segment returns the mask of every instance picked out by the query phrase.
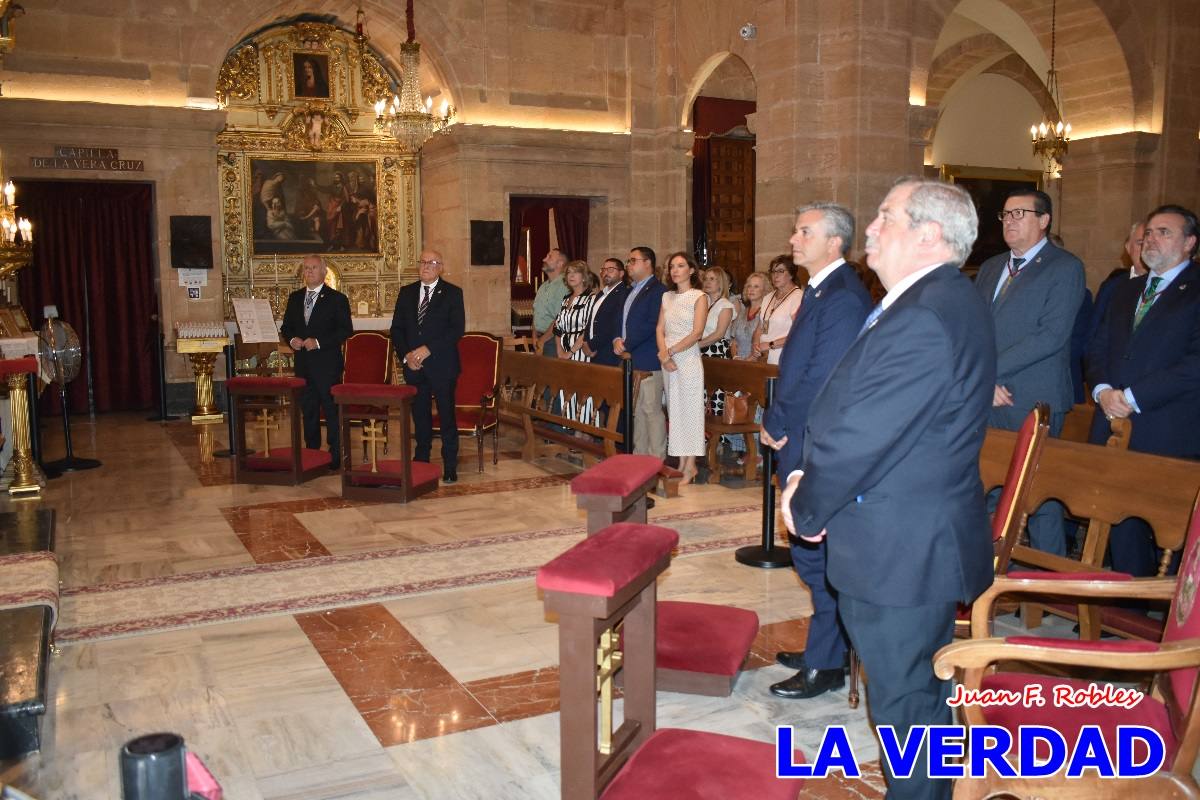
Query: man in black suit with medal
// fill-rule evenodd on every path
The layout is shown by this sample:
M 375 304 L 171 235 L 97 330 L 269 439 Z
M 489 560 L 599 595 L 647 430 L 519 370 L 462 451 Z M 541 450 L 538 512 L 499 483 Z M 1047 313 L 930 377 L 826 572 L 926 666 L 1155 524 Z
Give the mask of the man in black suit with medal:
M 839 616 L 870 677 L 869 710 L 874 726 L 893 726 L 899 741 L 905 741 L 913 725 L 950 724 L 949 682 L 937 680 L 932 667 L 933 654 L 952 641 L 957 603 L 971 603 L 993 580 L 992 545 L 978 463 L 996 383 L 996 348 L 991 317 L 983 299 L 959 269 L 977 236 L 978 218 L 971 198 L 961 187 L 914 178 L 901 181 L 888 194 L 866 233 L 868 263 L 888 291 L 813 401 L 807 418 L 803 454 L 798 469 L 788 476 L 781 503 L 789 531 L 809 541 L 827 540 L 827 577 L 837 594 Z M 951 781 L 928 778 L 928 748 L 923 748 L 910 778 L 897 780 L 884 760 L 890 800 L 951 797 Z
M 462 289 L 441 278 L 444 264 L 441 253 L 425 249 L 419 256 L 419 280 L 402 287 L 396 301 L 391 329 L 391 337 L 397 356 L 402 360 L 405 382 L 418 390 L 412 408 L 416 446 L 413 460 L 429 463 L 432 444 L 432 402 L 437 402 L 442 445 L 443 483 L 456 483 L 457 477 L 458 434 L 455 413 L 455 390 L 460 368 L 458 344 L 465 331 L 465 313 Z
M 320 450 L 320 413 L 324 411 L 326 422 L 326 436 L 332 456 L 331 468 L 337 468 L 341 460 L 339 414 L 331 394 L 332 386 L 341 382 L 344 367 L 342 345 L 353 333 L 349 303 L 347 297 L 324 283 L 327 269 L 322 256 L 310 255 L 302 261 L 302 276 L 306 287 L 289 294 L 280 332 L 295 353 L 295 375 L 307 381 L 301 397 L 305 448 Z

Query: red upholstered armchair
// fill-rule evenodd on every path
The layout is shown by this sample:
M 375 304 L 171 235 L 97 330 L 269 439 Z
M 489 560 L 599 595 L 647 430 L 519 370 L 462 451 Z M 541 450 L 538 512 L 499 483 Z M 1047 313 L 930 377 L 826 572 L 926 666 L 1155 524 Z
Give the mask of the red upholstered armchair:
M 1017 735 L 1019 725 L 1054 726 L 1072 747 L 1084 725 L 1098 725 L 1110 753 L 1116 755 L 1118 725 L 1149 725 L 1162 735 L 1166 753 L 1164 769 L 1152 777 L 1133 781 L 1098 777 L 1095 770 L 1086 770 L 1083 777 L 1067 779 L 1062 771 L 1044 779 L 999 779 L 993 771 L 988 778 L 959 781 L 954 797 L 986 797 L 997 791 L 1015 792 L 1019 797 L 1092 798 L 1140 796 L 1149 798 L 1200 797 L 1200 789 L 1191 774 L 1200 746 L 1200 710 L 1196 691 L 1200 668 L 1200 609 L 1195 608 L 1200 577 L 1200 499 L 1193 506 L 1178 577 L 1138 579 L 1112 572 L 1082 573 L 1012 572 L 1000 578 L 975 602 L 972 612 L 972 635 L 978 637 L 988 636 L 993 605 L 1000 596 L 1012 594 L 1056 595 L 1071 598 L 1071 602 L 1120 599 L 1171 600 L 1162 641 L 1086 641 L 1042 637 L 975 638 L 946 646 L 934 657 L 935 672 L 944 679 L 956 676 L 966 689 L 1023 690 L 1027 686 L 1039 686 L 1045 705 L 964 705 L 960 710 L 966 725 L 1000 725 Z M 1057 686 L 1086 689 L 1090 681 L 1035 674 L 995 671 L 998 663 L 1023 662 L 1051 666 L 1058 669 L 1087 668 L 1128 671 L 1132 682 L 1148 672 L 1156 673 L 1150 691 L 1130 709 L 1118 704 L 1072 708 L 1053 701 Z
M 461 371 L 457 381 L 455 396 L 455 416 L 459 434 L 472 436 L 477 440 L 479 472 L 483 472 L 483 437 L 491 430 L 493 443 L 493 464 L 498 463 L 498 419 L 496 403 L 501 340 L 491 334 L 480 332 L 467 332 L 458 343 Z M 434 417 L 434 428 L 440 432 L 440 414 Z
M 343 344 L 344 365 L 341 383 L 346 384 L 387 384 L 391 383 L 392 347 L 390 337 L 385 333 L 374 331 L 358 331 L 351 335 Z M 387 452 L 386 434 L 387 426 L 386 421 L 383 425 L 384 431 L 384 452 Z M 367 444 L 364 440 L 363 445 L 364 460 L 366 458 Z M 352 407 L 352 410 L 363 410 L 363 407 Z M 355 420 L 354 425 L 361 424 Z

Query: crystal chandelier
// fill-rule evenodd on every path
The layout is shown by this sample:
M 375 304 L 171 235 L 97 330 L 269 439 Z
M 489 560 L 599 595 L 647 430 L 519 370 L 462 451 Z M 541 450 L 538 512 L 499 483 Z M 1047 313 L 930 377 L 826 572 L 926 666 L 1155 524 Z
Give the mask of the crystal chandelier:
M 0 278 L 5 278 L 28 265 L 30 261 L 32 250 L 32 225 L 28 219 L 16 217 L 17 206 L 15 202 L 16 189 L 12 181 L 4 184 L 0 202 Z
M 420 45 L 415 39 L 415 29 L 413 19 L 413 0 L 408 0 L 406 9 L 408 40 L 401 44 L 401 79 L 400 94 L 394 95 L 391 103 L 381 99 L 375 105 L 377 131 L 388 134 L 395 138 L 405 152 L 416 154 L 433 135 L 447 132 L 454 119 L 456 111 L 446 100 L 442 101 L 439 113 L 434 114 L 432 96 L 421 101 L 419 79 Z
M 1063 107 L 1055 64 L 1056 38 L 1056 0 L 1052 0 L 1051 43 L 1051 53 L 1050 64 L 1045 83 L 1048 94 L 1054 104 L 1054 109 L 1059 118 L 1055 121 L 1047 117 L 1038 125 L 1031 126 L 1030 131 L 1033 154 L 1044 159 L 1046 173 L 1054 177 L 1061 177 L 1062 156 L 1067 155 L 1072 127 L 1061 117 Z

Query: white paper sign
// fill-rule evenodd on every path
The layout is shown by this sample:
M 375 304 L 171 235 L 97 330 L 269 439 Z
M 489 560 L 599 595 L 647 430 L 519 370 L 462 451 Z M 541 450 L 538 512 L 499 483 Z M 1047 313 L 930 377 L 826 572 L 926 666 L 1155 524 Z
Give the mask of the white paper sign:
M 208 285 L 208 276 L 209 270 L 205 269 L 193 269 L 183 268 L 177 270 L 178 276 L 179 286 L 183 287 L 194 288 L 203 287 Z
M 233 304 L 240 334 L 244 343 L 275 343 L 279 341 L 279 335 L 269 301 L 265 299 L 233 298 Z

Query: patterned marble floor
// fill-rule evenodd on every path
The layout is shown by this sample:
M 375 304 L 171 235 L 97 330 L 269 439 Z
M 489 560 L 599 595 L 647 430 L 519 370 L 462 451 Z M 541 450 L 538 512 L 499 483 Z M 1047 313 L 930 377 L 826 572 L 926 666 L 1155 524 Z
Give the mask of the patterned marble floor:
M 465 442 L 459 482 L 407 506 L 342 501 L 336 477 L 323 477 L 298 488 L 233 486 L 227 460 L 201 464 L 198 434 L 187 422 L 147 423 L 138 415 L 115 415 L 73 424 L 76 453 L 102 458 L 103 468 L 52 481 L 40 502 L 58 513 L 58 550 L 64 587 L 61 652 L 52 659 L 43 751 L 26 759 L 0 765 L 0 778 L 47 800 L 119 799 L 118 749 L 135 735 L 165 729 L 178 731 L 215 773 L 230 800 L 558 797 L 557 628 L 544 612 L 529 569 L 578 540 L 584 523 L 566 484 L 578 468 L 553 455 L 523 463 L 514 436 L 502 437 L 500 463 L 476 473 L 470 442 Z M 790 570 L 760 571 L 736 564 L 731 548 L 754 538 L 761 495 L 756 487 L 685 486 L 679 498 L 659 501 L 650 517 L 681 530 L 681 551 L 660 583 L 660 597 L 728 603 L 754 609 L 763 623 L 749 666 L 729 699 L 659 693 L 659 724 L 727 732 L 773 742 L 775 724 L 796 724 L 801 746 L 813 751 L 826 724 L 846 724 L 862 760 L 878 759 L 863 710 L 849 711 L 844 691 L 805 703 L 776 700 L 765 688 L 790 673 L 772 662 L 775 650 L 803 648 L 809 607 L 808 592 Z M 829 780 L 796 788 L 802 798 L 882 797 L 882 779 L 871 769 L 863 781 Z M 155 603 L 194 608 L 191 618 L 156 616 Z M 45 445 L 48 459 L 62 448 L 49 425 Z M 380 576 L 385 565 L 400 577 Z

